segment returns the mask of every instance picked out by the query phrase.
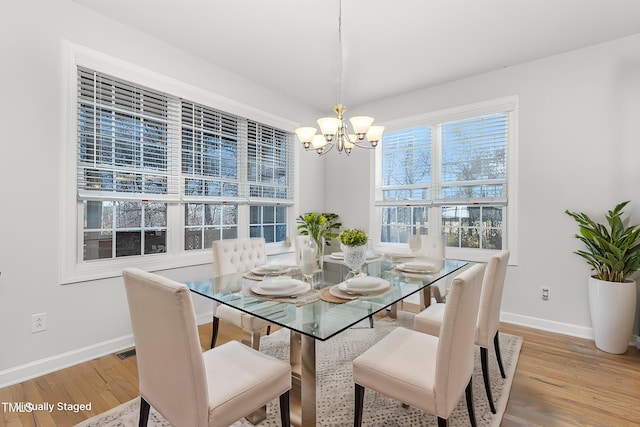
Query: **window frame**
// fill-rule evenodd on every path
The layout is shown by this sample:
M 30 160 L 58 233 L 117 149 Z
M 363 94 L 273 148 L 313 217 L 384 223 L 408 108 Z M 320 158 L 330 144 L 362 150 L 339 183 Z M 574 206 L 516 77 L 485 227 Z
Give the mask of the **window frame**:
M 192 85 L 63 39 L 62 106 L 60 187 L 61 191 L 60 224 L 59 229 L 59 283 L 64 284 L 82 282 L 119 276 L 124 268 L 137 267 L 152 271 L 206 264 L 211 262 L 210 250 L 185 250 L 185 200 L 168 201 L 167 209 L 167 251 L 164 253 L 85 261 L 82 258 L 84 204 L 78 199 L 77 166 L 77 67 L 85 67 L 139 85 L 197 103 L 279 129 L 292 134 L 297 124 L 283 118 L 220 96 Z M 287 214 L 287 226 L 288 234 L 295 229 L 295 215 L 293 207 L 297 205 L 298 191 L 294 184 L 290 199 L 283 203 L 289 207 Z M 238 237 L 249 236 L 248 222 L 248 203 L 244 203 L 247 213 L 238 214 Z M 267 254 L 275 254 L 290 251 L 290 245 L 286 242 L 267 244 Z M 298 149 L 292 138 L 291 169 L 293 176 L 297 174 Z
M 503 248 L 510 250 L 510 265 L 517 265 L 518 195 L 518 171 L 517 167 L 518 151 L 518 109 L 519 99 L 517 95 L 505 97 L 414 116 L 387 122 L 386 131 L 392 131 L 427 125 L 437 127 L 443 123 L 474 118 L 499 113 L 508 113 L 507 156 L 507 194 L 503 214 L 504 227 Z M 441 200 L 425 200 L 382 202 L 381 196 L 382 172 L 382 150 L 377 150 L 371 160 L 371 176 L 375 183 L 371 189 L 371 207 L 370 222 L 374 244 L 384 251 L 408 248 L 408 244 L 400 243 L 381 243 L 380 238 L 382 208 L 390 205 L 403 206 L 429 206 L 429 229 L 442 229 L 441 206 L 471 205 L 462 201 L 458 203 L 445 203 Z M 445 247 L 446 257 L 477 262 L 487 262 L 492 255 L 497 254 L 498 250 Z M 433 132 L 431 138 L 435 146 L 432 175 L 440 176 L 441 160 L 441 144 L 439 132 Z M 488 201 L 484 205 L 491 206 L 501 204 Z M 440 187 L 440 182 L 428 184 Z

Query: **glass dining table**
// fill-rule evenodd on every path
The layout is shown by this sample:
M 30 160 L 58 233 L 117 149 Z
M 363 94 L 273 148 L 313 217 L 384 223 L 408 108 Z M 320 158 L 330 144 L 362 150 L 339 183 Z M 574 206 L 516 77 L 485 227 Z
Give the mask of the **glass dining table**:
M 326 341 L 355 325 L 372 317 L 376 313 L 385 310 L 390 317 L 395 317 L 397 303 L 412 295 L 422 291 L 427 305 L 430 299 L 430 285 L 463 268 L 468 262 L 455 260 L 444 260 L 442 267 L 439 271 L 426 274 L 405 273 L 397 269 L 397 264 L 383 257 L 367 262 L 366 274 L 387 280 L 390 286 L 384 292 L 340 299 L 327 292 L 345 278 L 338 274 L 321 274 L 314 287 L 303 295 L 290 298 L 274 298 L 258 295 L 251 290 L 257 282 L 240 273 L 221 276 L 207 280 L 185 282 L 192 292 L 278 325 L 290 331 L 290 360 L 292 371 L 292 387 L 290 395 L 291 423 L 295 426 L 316 426 L 316 341 Z M 325 269 L 332 267 L 325 261 Z M 299 278 L 294 269 L 293 278 Z

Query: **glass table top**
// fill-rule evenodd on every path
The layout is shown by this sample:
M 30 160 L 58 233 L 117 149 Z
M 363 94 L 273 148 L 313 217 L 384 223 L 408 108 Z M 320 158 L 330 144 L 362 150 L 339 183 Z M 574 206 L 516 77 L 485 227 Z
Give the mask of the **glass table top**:
M 272 298 L 258 296 L 249 289 L 258 282 L 244 277 L 243 273 L 226 275 L 206 280 L 185 282 L 191 291 L 218 302 L 235 308 L 273 323 L 322 341 L 326 340 L 382 310 L 419 291 L 465 266 L 468 262 L 455 260 L 444 260 L 444 267 L 437 272 L 423 275 L 405 274 L 395 269 L 395 265 L 387 260 L 382 259 L 367 265 L 368 275 L 380 277 L 390 282 L 390 287 L 381 294 L 359 296 L 355 299 L 340 303 L 330 302 L 320 299 L 318 294 L 322 288 L 333 286 L 345 278 L 340 275 L 323 274 L 323 281 L 315 284 L 313 291 L 305 294 L 299 300 L 293 299 L 289 302 L 276 301 Z M 344 269 L 345 274 L 349 269 Z

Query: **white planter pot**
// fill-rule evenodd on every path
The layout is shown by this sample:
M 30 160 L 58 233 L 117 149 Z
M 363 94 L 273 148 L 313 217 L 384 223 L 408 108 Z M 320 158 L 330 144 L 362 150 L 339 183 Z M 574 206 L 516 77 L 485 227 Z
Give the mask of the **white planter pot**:
M 616 354 L 622 354 L 627 351 L 633 331 L 636 309 L 636 281 L 629 281 L 622 283 L 608 282 L 589 277 L 588 282 L 589 303 L 596 347 L 606 352 Z

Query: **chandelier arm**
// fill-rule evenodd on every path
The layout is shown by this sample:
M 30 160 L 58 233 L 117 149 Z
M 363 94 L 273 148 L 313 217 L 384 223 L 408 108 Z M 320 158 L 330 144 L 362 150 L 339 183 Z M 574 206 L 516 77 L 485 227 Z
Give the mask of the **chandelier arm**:
M 330 152 L 334 147 L 335 145 L 334 143 L 330 143 L 326 145 L 322 148 L 328 147 L 328 149 L 326 150 L 323 149 L 322 153 L 318 153 L 319 156 L 323 156 Z M 315 150 L 316 152 L 317 154 L 317 150 Z

